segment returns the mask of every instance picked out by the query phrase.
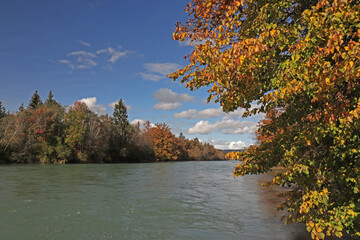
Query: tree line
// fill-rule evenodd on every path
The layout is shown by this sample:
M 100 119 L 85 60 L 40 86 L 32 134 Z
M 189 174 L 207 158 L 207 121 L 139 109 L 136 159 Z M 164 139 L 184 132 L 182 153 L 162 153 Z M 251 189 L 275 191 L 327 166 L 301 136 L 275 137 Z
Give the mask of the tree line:
M 148 120 L 144 126 L 130 124 L 128 120 L 127 109 L 122 98 L 116 102 L 112 117 L 107 115 L 99 115 L 91 111 L 84 102 L 77 101 L 71 106 L 64 106 L 55 100 L 51 90 L 44 103 L 41 99 L 36 90 L 25 108 L 23 103 L 15 113 L 8 112 L 0 101 L 0 163 L 12 164 L 29 163 L 54 163 L 58 164 L 71 163 L 110 163 L 133 162 L 176 161 L 201 160 L 219 160 L 224 159 L 225 152 L 216 149 L 208 143 L 202 143 L 197 139 L 186 139 L 182 133 L 177 137 L 172 133 L 170 127 L 165 123 L 151 124 Z

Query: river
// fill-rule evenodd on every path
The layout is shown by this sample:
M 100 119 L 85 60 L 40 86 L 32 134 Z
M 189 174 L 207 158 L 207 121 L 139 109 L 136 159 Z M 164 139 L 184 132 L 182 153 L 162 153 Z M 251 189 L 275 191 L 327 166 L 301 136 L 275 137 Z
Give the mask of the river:
M 276 195 L 280 189 L 260 186 L 269 176 L 265 175 L 234 178 L 232 174 L 236 161 L 219 161 L 217 162 L 182 162 L 100 165 L 22 165 L 0 166 L 0 232 L 2 240 L 29 239 L 65 239 L 69 240 L 74 239 L 139 239 L 170 240 L 181 239 L 231 240 L 235 239 L 254 240 L 258 239 L 281 240 L 298 240 L 309 239 L 302 225 L 285 225 L 279 221 L 282 213 L 275 210 L 279 203 Z

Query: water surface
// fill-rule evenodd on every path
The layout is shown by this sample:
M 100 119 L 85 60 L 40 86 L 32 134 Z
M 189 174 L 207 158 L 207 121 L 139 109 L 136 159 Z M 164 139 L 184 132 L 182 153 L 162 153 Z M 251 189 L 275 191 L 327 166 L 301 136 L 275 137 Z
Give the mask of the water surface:
M 276 211 L 278 200 L 275 196 L 280 189 L 259 186 L 270 176 L 248 176 L 235 179 L 232 174 L 236 162 L 227 161 L 223 162 L 184 162 L 137 164 L 95 165 L 34 165 L 0 166 L 0 229 L 1 239 L 152 239 L 202 239 L 213 240 L 252 239 L 295 240 L 308 239 L 301 225 L 284 226 L 279 220 L 283 214 Z

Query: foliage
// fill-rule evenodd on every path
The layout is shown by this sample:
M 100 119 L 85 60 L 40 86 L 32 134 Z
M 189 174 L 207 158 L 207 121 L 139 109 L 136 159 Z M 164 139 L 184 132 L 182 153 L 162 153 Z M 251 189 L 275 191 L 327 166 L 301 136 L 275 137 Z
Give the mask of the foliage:
M 90 112 L 85 103 L 78 101 L 76 101 L 69 111 L 65 115 L 65 122 L 66 126 L 65 133 L 65 142 L 72 150 L 72 159 L 69 161 L 81 162 L 85 162 L 89 156 L 86 152 L 87 147 L 86 144 L 87 135 L 87 131 L 89 124 L 90 116 Z
M 90 115 L 88 132 L 87 139 L 89 158 L 86 160 L 89 162 L 99 163 L 104 162 L 109 162 L 108 152 L 109 146 L 109 141 L 111 133 L 111 122 L 110 118 L 106 115 L 100 116 L 100 117 L 95 114 L 91 112 Z
M 28 108 L 32 109 L 36 109 L 38 106 L 42 104 L 41 98 L 40 97 L 37 91 L 38 90 L 36 90 L 31 99 L 29 103 Z
M 0 127 L 2 132 L 2 137 L 0 142 L 1 148 L 5 155 L 4 159 L 6 162 L 19 163 L 29 163 L 34 161 L 35 157 L 35 153 L 38 146 L 37 146 L 32 135 L 27 133 L 30 127 L 28 120 L 29 116 L 29 110 L 24 110 L 21 114 L 13 115 L 15 114 L 10 114 L 5 118 Z M 34 147 L 30 147 L 31 144 Z
M 179 160 L 180 154 L 178 142 L 175 136 L 171 133 L 170 128 L 167 124 L 163 123 L 156 123 L 153 127 L 148 120 L 145 126 L 145 136 L 152 142 L 154 149 L 156 161 L 166 161 Z
M 360 164 L 359 139 L 360 127 L 360 43 L 360 6 L 357 0 L 320 0 L 314 1 L 274 0 L 270 1 L 256 0 L 193 0 L 186 9 L 190 17 L 186 24 L 178 23 L 173 36 L 175 40 L 189 40 L 195 47 L 194 51 L 186 57 L 190 62 L 187 66 L 170 75 L 174 80 L 179 78 L 192 90 L 202 87 L 209 87 L 209 101 L 213 99 L 220 104 L 225 111 L 232 111 L 240 107 L 246 109 L 245 116 L 262 112 L 266 113 L 266 119 L 261 122 L 257 133 L 258 144 L 241 153 L 232 154 L 243 162 L 235 168 L 234 176 L 263 173 L 278 165 L 285 169 L 275 177 L 271 183 L 283 186 L 292 186 L 281 208 L 286 208 L 290 213 L 285 218 L 287 222 L 304 222 L 313 239 L 322 239 L 326 236 L 334 235 L 340 237 L 345 233 L 360 236 Z M 255 100 L 258 108 L 249 109 Z
M 128 120 L 127 109 L 122 99 L 119 99 L 115 105 L 114 110 L 113 116 L 111 119 L 111 127 L 112 129 L 110 138 L 109 149 L 112 161 L 115 162 L 119 162 L 120 160 L 124 160 L 126 153 L 126 147 L 125 147 L 127 140 L 127 133 L 129 130 L 129 124 Z
M 61 136 L 64 127 L 62 122 L 64 111 L 62 107 L 56 106 L 51 107 L 44 105 L 32 111 L 30 111 L 27 120 L 29 124 L 29 128 L 26 135 L 34 137 L 33 142 L 36 142 L 39 147 L 38 152 L 39 158 L 41 163 L 60 163 L 65 160 L 65 156 L 59 157 L 62 153 L 69 152 L 63 148 L 58 149 L 59 145 L 63 145 Z M 61 153 L 57 152 L 61 149 Z
M 114 109 L 113 118 L 113 123 L 116 125 L 121 125 L 124 130 L 129 123 L 128 120 L 127 109 L 123 100 L 121 99 L 119 99 L 115 105 Z
M 55 96 L 53 95 L 51 90 L 50 89 L 48 96 L 45 101 L 45 104 L 48 105 L 55 104 L 56 102 L 53 97 Z
M 153 125 L 148 122 L 147 126 L 142 129 L 139 124 L 134 126 L 128 123 L 126 106 L 121 98 L 115 106 L 113 117 L 104 114 L 100 116 L 89 110 L 85 103 L 77 101 L 66 111 L 64 107 L 54 99 L 51 90 L 45 104 L 36 104 L 30 108 L 19 107 L 19 111 L 2 117 L 0 123 L 0 163 L 51 163 L 55 164 L 72 163 L 104 163 L 137 162 L 169 161 L 180 160 L 212 160 L 211 156 L 215 155 L 215 151 L 210 151 L 206 149 L 212 149 L 216 151 L 211 145 L 199 143 L 202 147 L 201 154 L 188 158 L 193 149 L 186 149 L 188 141 L 183 134 L 176 138 L 165 123 L 160 123 Z
M 18 111 L 21 112 L 26 108 L 24 108 L 24 104 L 23 103 L 19 106 Z
M 191 140 L 187 139 L 185 141 L 185 147 L 187 151 L 189 159 L 192 160 L 217 160 L 224 159 L 225 155 L 222 151 L 216 150 L 213 146 L 208 143 L 201 143 L 198 138 L 196 138 Z
M 4 106 L 0 100 L 0 120 L 4 117 L 6 116 L 6 111 Z
M 125 145 L 126 153 L 125 161 L 129 162 L 150 162 L 155 161 L 155 154 L 153 145 L 150 139 L 145 136 L 145 134 L 143 134 L 143 130 L 141 130 L 139 124 L 135 125 L 136 126 L 131 125 L 127 126 L 129 127 L 127 131 L 127 141 Z

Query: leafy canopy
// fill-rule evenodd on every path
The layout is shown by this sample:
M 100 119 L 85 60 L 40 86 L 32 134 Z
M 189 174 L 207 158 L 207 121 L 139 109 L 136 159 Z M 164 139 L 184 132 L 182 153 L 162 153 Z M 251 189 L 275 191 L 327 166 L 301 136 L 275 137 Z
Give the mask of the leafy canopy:
M 192 90 L 207 86 L 209 94 L 208 101 L 214 100 L 220 103 L 224 111 L 232 111 L 240 107 L 246 109 L 245 116 L 262 112 L 266 114 L 266 119 L 261 122 L 257 134 L 258 144 L 241 153 L 233 153 L 232 157 L 242 160 L 235 170 L 234 175 L 257 174 L 269 171 L 272 167 L 281 166 L 284 170 L 273 179 L 272 184 L 292 187 L 286 194 L 285 200 L 281 207 L 291 212 L 285 217 L 287 222 L 304 222 L 313 239 L 322 239 L 327 235 L 341 236 L 345 233 L 360 236 L 360 157 L 359 152 L 360 136 L 360 43 L 360 8 L 359 1 L 353 0 L 228 0 L 193 0 L 186 8 L 189 18 L 186 23 L 177 23 L 173 38 L 180 41 L 189 41 L 194 47 L 194 51 L 185 57 L 189 62 L 187 66 L 169 75 L 174 80 L 178 79 Z M 250 108 L 254 102 L 258 103 L 256 108 Z

